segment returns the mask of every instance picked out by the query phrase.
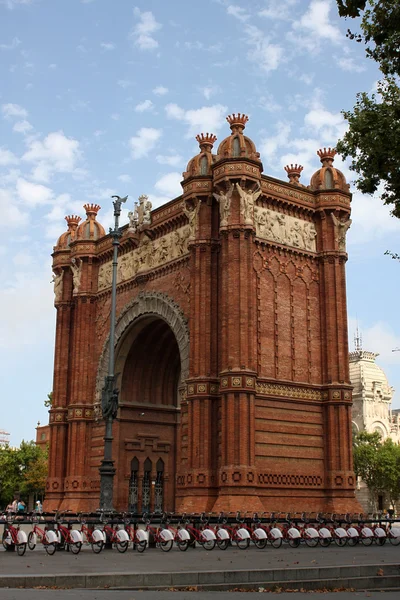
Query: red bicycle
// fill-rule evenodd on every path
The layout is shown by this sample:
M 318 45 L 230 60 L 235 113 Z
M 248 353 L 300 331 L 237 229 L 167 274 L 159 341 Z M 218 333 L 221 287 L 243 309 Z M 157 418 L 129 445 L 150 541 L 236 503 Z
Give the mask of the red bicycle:
M 156 543 L 156 547 L 160 548 L 162 551 L 167 552 L 171 550 L 174 541 L 174 537 L 171 531 L 167 528 L 163 526 L 163 517 L 161 521 L 160 527 L 155 528 L 150 526 L 151 520 L 147 514 L 143 515 L 143 519 L 146 524 L 146 528 L 145 530 L 150 538 L 150 534 Z
M 83 540 L 80 531 L 65 526 L 60 523 L 61 514 L 57 513 L 55 515 L 55 528 L 58 541 L 59 545 L 65 546 L 74 554 L 78 554 L 81 550 L 83 544 Z
M 118 529 L 118 525 L 115 528 L 107 524 L 107 516 L 103 511 L 100 518 L 102 523 L 104 523 L 103 529 L 101 530 L 103 534 L 103 539 L 107 539 L 112 544 L 114 544 L 119 552 L 123 553 L 127 551 L 129 544 L 129 537 L 127 532 L 123 529 Z M 112 515 L 109 516 L 112 518 Z
M 133 550 L 137 549 L 138 552 L 142 554 L 148 545 L 148 533 L 142 529 L 135 527 L 135 525 L 132 521 L 130 513 L 124 513 L 123 517 L 125 526 L 125 530 L 129 537 L 129 540 L 132 542 Z
M 105 540 L 104 533 L 98 529 L 88 526 L 85 517 L 88 515 L 80 514 L 79 518 L 81 525 L 80 531 L 83 540 L 85 544 L 90 544 L 93 552 L 97 554 L 101 552 L 105 544 Z
M 27 543 L 30 550 L 34 550 L 38 542 L 41 542 L 43 545 L 47 554 L 52 555 L 55 553 L 57 546 L 58 542 L 58 538 L 55 532 L 47 529 L 41 529 L 35 521 L 32 531 L 29 532 L 27 540 Z M 33 520 L 37 519 L 37 517 L 33 517 Z
M 6 517 L 9 523 L 8 528 L 4 528 L 2 539 L 3 548 L 7 549 L 10 545 L 15 545 L 17 552 L 18 556 L 22 556 L 25 554 L 27 545 L 27 536 L 25 532 L 21 530 L 18 526 L 14 527 L 13 523 L 13 519 L 12 515 Z
M 205 517 L 204 513 L 200 516 L 200 520 L 202 523 L 204 529 L 198 529 L 189 523 L 192 521 L 188 517 L 185 521 L 185 529 L 190 535 L 193 540 L 197 542 L 206 550 L 213 550 L 216 544 L 217 539 L 214 531 L 210 529 L 208 525 L 208 521 Z

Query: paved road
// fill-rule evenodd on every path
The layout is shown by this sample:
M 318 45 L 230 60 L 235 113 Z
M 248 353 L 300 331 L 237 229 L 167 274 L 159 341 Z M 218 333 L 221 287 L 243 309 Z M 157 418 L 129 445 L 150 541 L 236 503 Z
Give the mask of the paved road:
M 1 590 L 1 600 L 249 600 L 249 593 L 231 592 L 139 592 L 82 590 Z M 366 592 L 312 593 L 312 600 L 398 600 L 399 592 L 390 592 L 368 591 Z M 264 597 L 269 598 L 274 597 L 274 600 L 305 600 L 306 593 L 269 593 Z
M 0 549 L 0 573 L 4 575 L 22 575 L 78 573 L 82 574 L 99 573 L 119 573 L 123 572 L 138 573 L 196 571 L 200 572 L 257 569 L 283 569 L 287 568 L 356 565 L 398 564 L 400 560 L 400 546 L 396 547 L 387 544 L 382 547 L 373 546 L 367 547 L 361 546 L 340 548 L 333 545 L 327 548 L 310 548 L 306 546 L 295 549 L 286 546 L 276 549 L 268 547 L 264 550 L 258 550 L 253 546 L 246 550 L 230 548 L 223 552 L 217 548 L 211 552 L 198 548 L 181 552 L 175 547 L 167 554 L 153 547 L 140 554 L 129 549 L 124 555 L 115 550 L 105 550 L 99 555 L 94 555 L 90 548 L 83 548 L 78 556 L 65 552 L 57 552 L 52 556 L 48 556 L 44 550 L 27 551 L 24 557 Z

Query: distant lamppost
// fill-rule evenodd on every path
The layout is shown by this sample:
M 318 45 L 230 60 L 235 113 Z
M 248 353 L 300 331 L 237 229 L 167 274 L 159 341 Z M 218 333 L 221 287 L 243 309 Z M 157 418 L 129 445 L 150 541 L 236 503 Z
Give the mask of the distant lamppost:
M 116 386 L 116 380 L 114 370 L 114 354 L 116 314 L 116 294 L 117 272 L 118 250 L 122 233 L 119 227 L 119 219 L 121 212 L 121 204 L 127 201 L 128 196 L 121 198 L 118 196 L 111 196 L 116 199 L 113 203 L 115 224 L 113 229 L 110 228 L 110 233 L 112 240 L 113 249 L 112 278 L 112 291 L 110 325 L 109 359 L 108 368 L 108 373 L 105 377 L 104 385 L 102 389 L 102 413 L 105 420 L 104 451 L 104 456 L 99 470 L 100 474 L 100 509 L 107 511 L 113 511 L 113 484 L 115 472 L 114 463 L 112 459 L 112 431 L 113 421 L 116 417 L 118 408 L 118 399 L 119 391 Z

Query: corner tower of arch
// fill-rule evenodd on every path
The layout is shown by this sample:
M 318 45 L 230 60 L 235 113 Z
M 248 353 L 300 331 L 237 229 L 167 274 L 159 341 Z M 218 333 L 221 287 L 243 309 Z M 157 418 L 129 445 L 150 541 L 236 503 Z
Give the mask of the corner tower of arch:
M 300 183 L 301 165 L 286 165 L 289 182 L 266 176 L 254 142 L 244 134 L 248 116 L 239 113 L 226 117 L 232 131 L 213 152 L 216 136 L 208 133 L 196 136 L 201 150 L 189 162 L 183 176 L 181 196 L 154 210 L 146 196 L 141 196 L 129 214 L 129 225 L 123 227 L 118 261 L 115 366 L 120 392 L 118 414 L 113 427 L 113 457 L 115 462 L 114 503 L 118 510 L 218 511 L 247 510 L 311 510 L 339 512 L 356 510 L 351 444 L 351 388 L 349 376 L 345 281 L 346 243 L 351 197 L 344 176 L 333 166 L 334 149 L 319 150 L 322 166 L 307 186 Z M 104 428 L 100 405 L 100 393 L 108 363 L 111 296 L 112 241 L 97 220 L 99 205 L 84 205 L 88 217 L 81 224 L 78 216 L 67 217 L 68 231 L 59 238 L 53 254 L 55 301 L 57 313 L 53 398 L 50 414 L 50 454 L 46 498 L 47 509 L 93 510 L 98 507 Z

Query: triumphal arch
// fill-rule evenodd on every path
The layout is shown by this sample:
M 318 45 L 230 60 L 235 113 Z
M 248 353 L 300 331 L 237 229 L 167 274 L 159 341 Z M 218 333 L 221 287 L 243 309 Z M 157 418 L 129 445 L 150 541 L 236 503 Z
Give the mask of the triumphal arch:
M 308 185 L 300 183 L 301 165 L 286 165 L 288 182 L 266 176 L 254 142 L 243 134 L 248 118 L 235 113 L 227 118 L 231 131 L 213 154 L 214 134 L 198 134 L 200 153 L 190 160 L 182 179 L 182 195 L 153 211 L 149 199 L 142 195 L 129 213 L 129 223 L 122 228 L 118 261 L 115 355 L 120 394 L 118 412 L 113 428 L 113 457 L 115 461 L 114 506 L 120 510 L 218 511 L 241 510 L 302 510 L 345 511 L 355 509 L 351 438 L 351 388 L 349 378 L 345 270 L 351 196 L 343 174 L 333 166 L 334 149 L 318 150 L 321 165 Z M 98 205 L 86 204 L 86 218 L 67 216 L 68 229 L 59 239 L 53 253 L 54 286 L 57 315 L 53 399 L 50 415 L 50 455 L 46 499 L 48 509 L 90 510 L 99 507 L 99 467 L 103 454 L 104 421 L 101 412 L 101 390 L 108 365 L 112 272 L 112 241 L 97 219 Z

